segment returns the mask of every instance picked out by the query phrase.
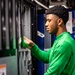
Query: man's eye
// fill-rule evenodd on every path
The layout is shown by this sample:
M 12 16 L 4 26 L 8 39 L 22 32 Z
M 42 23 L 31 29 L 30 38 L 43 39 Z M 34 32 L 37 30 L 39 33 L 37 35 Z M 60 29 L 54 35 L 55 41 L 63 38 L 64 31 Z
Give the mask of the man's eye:
M 52 20 L 47 20 L 49 22 Z
M 44 22 L 49 22 L 52 21 L 48 19 Z

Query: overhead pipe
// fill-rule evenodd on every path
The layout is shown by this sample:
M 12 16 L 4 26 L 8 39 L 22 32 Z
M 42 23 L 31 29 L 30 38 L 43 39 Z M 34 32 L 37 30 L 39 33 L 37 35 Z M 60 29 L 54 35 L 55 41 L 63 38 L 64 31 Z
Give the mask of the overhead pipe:
M 36 0 L 31 0 L 33 1 L 42 7 L 46 9 L 47 9 L 49 8 L 40 2 Z

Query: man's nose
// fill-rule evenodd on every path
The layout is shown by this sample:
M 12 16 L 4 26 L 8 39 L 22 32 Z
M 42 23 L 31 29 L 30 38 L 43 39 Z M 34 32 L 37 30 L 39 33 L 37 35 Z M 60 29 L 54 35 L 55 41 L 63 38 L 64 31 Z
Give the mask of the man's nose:
M 47 21 L 45 24 L 46 28 L 47 27 L 48 23 Z

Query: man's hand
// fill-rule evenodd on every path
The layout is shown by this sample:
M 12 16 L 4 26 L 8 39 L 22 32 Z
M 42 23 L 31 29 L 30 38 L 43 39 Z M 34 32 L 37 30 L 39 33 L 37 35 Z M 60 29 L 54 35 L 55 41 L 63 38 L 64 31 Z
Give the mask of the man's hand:
M 34 42 L 26 37 L 24 36 L 25 43 L 26 42 L 29 46 L 29 48 L 32 48 L 34 46 Z

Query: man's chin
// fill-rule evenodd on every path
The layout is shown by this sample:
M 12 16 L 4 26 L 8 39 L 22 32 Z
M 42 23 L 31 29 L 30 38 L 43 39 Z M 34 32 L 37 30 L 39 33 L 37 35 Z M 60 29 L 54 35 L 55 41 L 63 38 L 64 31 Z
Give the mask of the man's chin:
M 56 34 L 50 31 L 47 32 L 50 34 Z
M 52 32 L 50 31 L 47 32 L 50 34 L 52 34 Z

